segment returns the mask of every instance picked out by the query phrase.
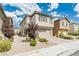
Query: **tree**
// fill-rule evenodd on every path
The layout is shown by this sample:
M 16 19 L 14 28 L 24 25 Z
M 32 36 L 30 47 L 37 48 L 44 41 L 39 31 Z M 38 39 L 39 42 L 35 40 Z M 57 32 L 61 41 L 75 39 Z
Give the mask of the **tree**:
M 32 24 L 28 24 L 28 29 L 26 31 L 27 34 L 30 38 L 35 40 L 36 37 L 38 33 L 37 32 L 38 27 L 37 24 L 30 23 Z
M 6 18 L 3 22 L 2 27 L 2 31 L 5 37 L 6 37 L 13 40 L 14 31 L 12 18 Z

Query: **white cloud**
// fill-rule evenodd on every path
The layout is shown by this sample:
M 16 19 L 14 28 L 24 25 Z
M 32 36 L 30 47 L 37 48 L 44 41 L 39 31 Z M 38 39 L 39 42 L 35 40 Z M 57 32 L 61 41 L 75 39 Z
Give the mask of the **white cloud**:
M 79 14 L 78 14 L 74 17 L 79 17 Z
M 78 12 L 79 14 L 79 2 L 78 4 L 76 4 L 75 8 L 74 6 L 74 11 Z
M 12 4 L 8 3 L 1 4 L 4 6 L 8 5 L 19 8 L 20 9 L 22 10 L 15 9 L 17 10 L 15 11 L 10 12 L 5 10 L 5 12 L 7 16 L 8 17 L 12 17 L 15 24 L 16 27 L 16 22 L 18 25 L 21 21 L 22 20 L 24 19 L 22 17 L 18 17 L 16 16 L 27 14 L 31 14 L 35 11 L 41 11 L 41 8 L 35 3 L 10 3 Z
M 58 17 L 62 15 L 60 14 L 59 14 L 55 11 L 53 12 L 50 13 L 50 14 L 55 17 Z
M 58 18 L 54 18 L 53 21 L 58 20 Z
M 4 11 L 7 17 L 13 17 L 11 18 L 16 17 L 18 17 L 16 15 L 11 12 L 5 11 Z
M 78 12 L 76 13 L 78 14 L 74 16 L 77 17 L 79 17 L 79 4 L 78 2 L 74 8 L 74 11 Z
M 18 16 L 14 13 L 8 11 L 4 11 L 7 17 L 12 17 L 13 21 L 19 23 L 19 21 L 20 21 L 24 18 L 20 17 L 16 17 Z
M 24 13 L 22 11 L 18 10 L 17 10 L 13 12 L 15 15 L 24 15 Z
M 16 3 L 18 4 L 15 3 L 11 4 L 13 3 L 9 4 L 10 6 L 14 6 L 21 9 L 24 14 L 31 14 L 35 11 L 41 11 L 41 8 L 35 3 Z M 7 4 L 2 4 L 5 5 Z
M 59 7 L 59 4 L 57 3 L 51 3 L 49 6 L 48 12 L 49 11 L 59 8 L 57 7 Z
M 74 21 L 72 20 L 69 21 L 72 23 L 74 23 Z
M 16 3 L 13 3 L 13 4 L 12 3 L 11 4 L 9 4 L 10 6 L 14 6 L 21 9 L 21 10 L 16 10 L 15 12 L 13 12 L 15 15 L 32 14 L 34 11 L 41 11 L 41 9 L 39 7 L 36 3 L 18 3 L 16 4 Z M 22 11 L 21 11 L 22 10 Z

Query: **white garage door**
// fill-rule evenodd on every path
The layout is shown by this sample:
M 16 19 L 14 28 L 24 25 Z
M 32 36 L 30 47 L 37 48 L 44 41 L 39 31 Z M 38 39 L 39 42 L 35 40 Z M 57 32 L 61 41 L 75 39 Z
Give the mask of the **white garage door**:
M 51 31 L 49 30 L 39 30 L 38 32 L 40 37 L 42 37 L 46 38 L 50 36 L 51 35 Z

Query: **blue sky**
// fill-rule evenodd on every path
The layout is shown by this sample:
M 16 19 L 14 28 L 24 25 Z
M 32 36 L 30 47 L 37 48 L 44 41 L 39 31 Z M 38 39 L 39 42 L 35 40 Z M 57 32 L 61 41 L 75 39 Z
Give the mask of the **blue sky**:
M 63 18 L 66 17 L 72 22 L 79 22 L 79 4 L 75 3 L 32 3 L 18 4 L 20 3 L 16 4 L 13 4 L 9 3 L 11 4 L 6 3 L 1 5 L 3 5 L 3 8 L 7 16 L 9 16 L 13 18 L 15 28 L 19 28 L 19 25 L 21 21 L 22 21 L 24 16 L 27 14 L 31 15 L 34 11 L 38 11 L 44 13 L 46 13 L 53 16 L 55 18 L 52 20 L 55 20 L 59 18 Z

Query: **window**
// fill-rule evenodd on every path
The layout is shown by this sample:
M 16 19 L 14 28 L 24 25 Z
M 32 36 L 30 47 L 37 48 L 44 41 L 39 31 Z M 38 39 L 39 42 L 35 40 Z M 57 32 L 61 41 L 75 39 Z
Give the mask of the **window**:
M 43 22 L 47 22 L 47 17 L 42 15 L 39 15 L 39 21 Z
M 64 22 L 62 22 L 62 26 L 64 26 Z
M 68 26 L 68 22 L 66 22 L 66 26 Z
M 47 23 L 47 17 L 45 18 L 46 20 Z
M 41 21 L 41 15 L 39 15 L 39 21 Z
M 0 18 L 2 18 L 3 20 L 4 16 L 3 14 L 2 14 L 0 14 Z
M 63 26 L 65 27 L 68 26 L 68 22 L 64 22 L 63 20 L 62 25 Z
M 52 18 L 50 18 L 50 23 L 52 23 Z

